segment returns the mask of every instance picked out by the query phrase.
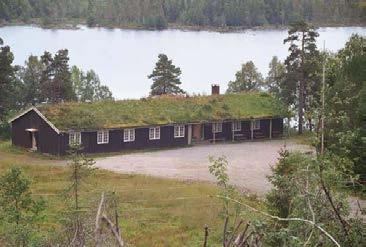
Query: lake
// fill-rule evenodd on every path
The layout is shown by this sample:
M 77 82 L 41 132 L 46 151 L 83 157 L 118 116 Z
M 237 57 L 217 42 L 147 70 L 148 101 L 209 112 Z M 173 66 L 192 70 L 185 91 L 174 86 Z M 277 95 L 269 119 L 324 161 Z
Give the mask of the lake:
M 287 30 L 251 30 L 233 33 L 223 33 L 203 31 L 183 31 L 177 30 L 151 31 L 129 30 L 81 27 L 76 30 L 52 30 L 29 26 L 0 27 L 0 36 L 6 44 L 10 45 L 15 57 L 15 64 L 23 65 L 28 56 L 32 54 L 40 56 L 46 50 L 53 53 L 60 49 L 68 48 L 70 55 L 70 64 L 79 66 L 84 70 L 94 69 L 99 76 L 102 82 L 109 86 L 116 98 L 139 98 L 148 95 L 152 82 L 146 77 L 152 72 L 159 53 L 166 53 L 174 64 L 182 69 L 182 88 L 191 93 L 210 93 L 210 84 L 221 84 L 221 91 L 226 90 L 228 81 L 233 80 L 242 63 L 251 59 L 265 77 L 271 57 L 275 55 L 283 60 L 288 55 L 287 46 L 282 43 L 287 35 Z M 325 40 L 327 50 L 336 51 L 343 47 L 348 38 L 355 32 L 366 36 L 366 27 L 342 27 L 336 28 L 319 28 L 318 46 L 322 47 Z

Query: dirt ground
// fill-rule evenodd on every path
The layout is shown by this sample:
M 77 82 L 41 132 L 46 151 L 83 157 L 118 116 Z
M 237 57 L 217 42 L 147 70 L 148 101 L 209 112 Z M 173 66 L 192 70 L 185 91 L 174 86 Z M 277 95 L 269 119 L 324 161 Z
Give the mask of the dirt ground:
M 274 165 L 279 156 L 278 151 L 286 145 L 287 149 L 294 150 L 308 151 L 310 147 L 297 144 L 291 141 L 276 140 L 271 141 L 249 142 L 232 144 L 200 145 L 192 147 L 158 151 L 128 154 L 104 158 L 100 158 L 96 159 L 96 166 L 101 168 L 119 172 L 141 174 L 185 180 L 198 180 L 215 182 L 215 178 L 209 174 L 208 168 L 209 164 L 208 156 L 220 156 L 225 155 L 229 163 L 228 171 L 231 183 L 251 193 L 255 193 L 261 196 L 270 189 L 270 184 L 265 177 L 271 173 L 270 167 Z

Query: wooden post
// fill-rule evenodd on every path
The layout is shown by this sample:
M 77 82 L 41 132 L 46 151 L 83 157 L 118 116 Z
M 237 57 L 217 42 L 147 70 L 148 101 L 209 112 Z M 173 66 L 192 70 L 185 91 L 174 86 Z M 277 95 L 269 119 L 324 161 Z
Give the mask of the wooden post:
M 192 125 L 190 125 L 192 124 L 188 125 L 188 145 L 191 145 L 192 143 Z
M 205 229 L 204 241 L 204 245 L 202 246 L 207 247 L 208 245 L 208 234 L 209 234 L 208 230 L 208 226 L 206 224 L 204 229 Z
M 235 140 L 235 133 L 234 128 L 234 124 L 232 121 L 231 125 L 232 133 L 232 142 L 236 141 Z
M 251 131 L 251 140 L 255 139 L 254 138 L 254 130 L 253 129 L 254 125 L 253 127 L 254 123 L 252 119 L 251 122 L 251 127 L 250 125 Z
M 270 119 L 270 127 L 269 138 L 272 139 L 272 119 Z

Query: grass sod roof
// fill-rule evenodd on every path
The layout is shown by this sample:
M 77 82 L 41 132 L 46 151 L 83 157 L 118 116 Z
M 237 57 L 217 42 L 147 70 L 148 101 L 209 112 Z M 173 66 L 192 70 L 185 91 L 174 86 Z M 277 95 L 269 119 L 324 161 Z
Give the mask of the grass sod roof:
M 106 101 L 91 103 L 78 103 L 74 102 L 51 105 L 44 105 L 37 107 L 43 115 L 57 127 L 60 131 L 66 131 L 72 129 L 79 130 L 96 129 L 108 129 L 132 127 L 139 127 L 153 125 L 160 125 L 186 123 L 197 123 L 211 121 L 220 121 L 232 119 L 243 119 L 285 116 L 286 112 L 284 107 L 270 95 L 266 93 L 243 93 L 241 94 L 230 94 L 210 96 L 179 97 L 169 96 L 164 96 L 153 98 L 147 98 L 135 100 Z

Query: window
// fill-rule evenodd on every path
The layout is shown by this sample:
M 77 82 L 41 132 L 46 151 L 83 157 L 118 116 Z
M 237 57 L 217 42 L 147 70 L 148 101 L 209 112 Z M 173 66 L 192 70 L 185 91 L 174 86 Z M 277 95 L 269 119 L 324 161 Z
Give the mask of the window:
M 156 140 L 160 139 L 160 127 L 153 127 L 149 129 L 149 139 L 152 140 Z
M 177 138 L 181 138 L 185 136 L 185 126 L 183 125 L 175 125 L 174 128 L 174 137 Z
M 212 125 L 212 129 L 213 133 L 217 133 L 222 132 L 222 123 L 213 123 Z
M 260 128 L 260 120 L 255 120 L 253 121 L 252 122 L 252 129 L 255 130 L 259 130 Z
M 236 121 L 232 122 L 232 130 L 235 131 L 241 131 L 241 121 Z
M 124 129 L 124 142 L 131 142 L 135 141 L 135 129 Z
M 81 132 L 70 132 L 69 135 L 69 145 L 74 144 L 81 144 Z
M 105 144 L 109 143 L 109 131 L 104 130 L 102 131 L 98 131 L 97 134 L 97 144 Z

